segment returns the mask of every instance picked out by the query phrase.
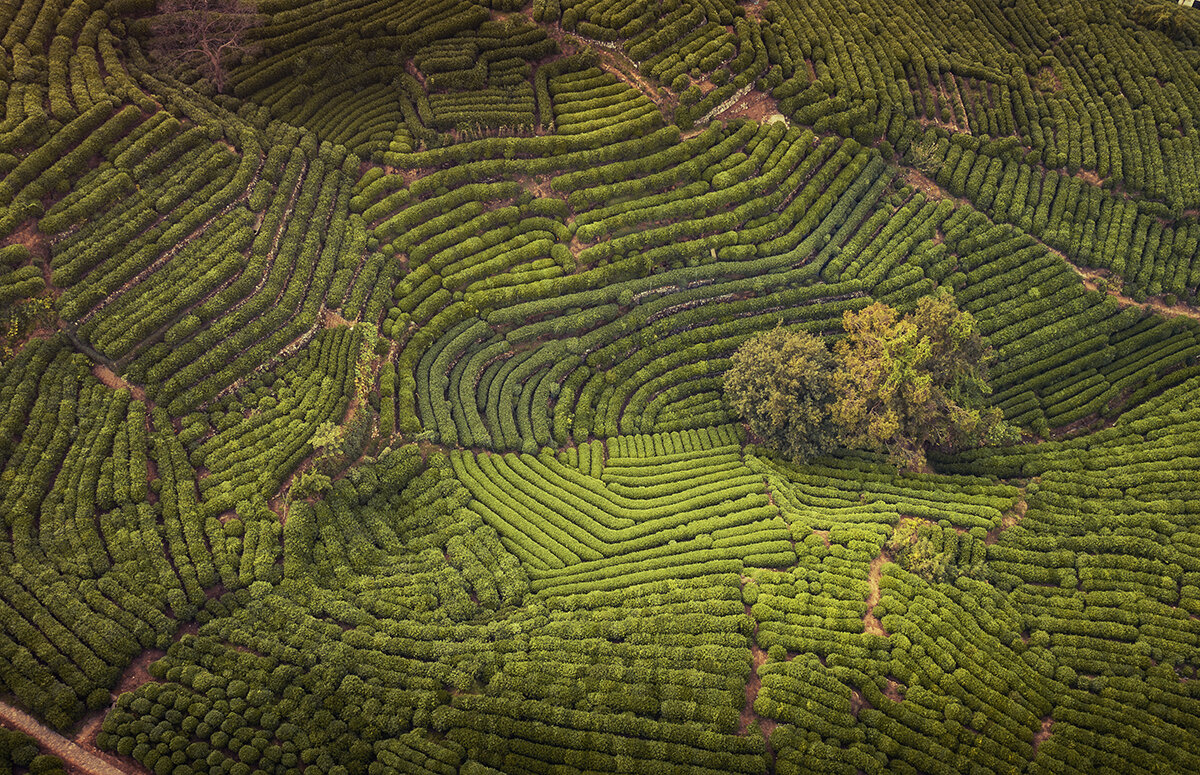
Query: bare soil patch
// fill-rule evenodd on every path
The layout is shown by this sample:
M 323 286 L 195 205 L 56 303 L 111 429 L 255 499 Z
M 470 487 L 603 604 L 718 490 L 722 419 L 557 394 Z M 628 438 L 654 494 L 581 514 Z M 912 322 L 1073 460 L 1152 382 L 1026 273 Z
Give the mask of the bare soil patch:
M 988 532 L 984 541 L 986 545 L 991 545 L 996 543 L 1003 532 L 1020 522 L 1025 516 L 1028 506 L 1024 488 L 1021 489 L 1021 497 L 1011 510 L 1002 517 L 1001 525 Z
M 552 198 L 566 199 L 565 195 L 559 192 L 554 191 L 551 187 L 551 175 L 539 175 L 535 176 L 523 175 L 514 176 L 514 180 L 524 188 L 539 198 Z
M 151 682 L 153 678 L 148 671 L 149 664 L 166 655 L 164 650 L 148 649 L 137 656 L 124 671 L 113 690 L 114 697 L 126 692 L 135 690 L 142 685 Z
M 969 204 L 965 198 L 956 197 L 933 180 L 914 168 L 902 167 L 901 176 L 905 183 L 924 194 L 929 199 L 950 199 L 960 206 Z
M 1043 742 L 1052 735 L 1053 720 L 1050 716 L 1046 716 L 1042 720 L 1040 729 L 1033 735 L 1032 745 L 1034 756 L 1036 756 L 1038 749 Z
M 886 552 L 882 552 L 871 563 L 868 576 L 869 591 L 866 603 L 866 611 L 863 616 L 864 632 L 889 638 L 889 633 L 884 629 L 880 621 L 874 614 L 874 608 L 881 598 L 879 583 L 882 573 L 883 564 L 891 559 Z
M 337 311 L 326 308 L 322 313 L 321 322 L 324 328 L 351 327 L 354 323 L 346 319 Z
M 744 705 L 739 720 L 738 735 L 749 735 L 752 726 L 756 724 L 766 739 L 766 749 L 773 766 L 775 755 L 769 740 L 770 735 L 777 725 L 777 721 L 759 716 L 753 708 L 761 687 L 760 667 L 768 662 L 768 654 L 757 642 L 758 622 L 753 614 L 751 605 L 745 603 L 745 613 L 753 622 L 752 640 L 750 648 L 752 663 L 752 670 L 746 684 Z M 751 577 L 743 575 L 740 582 L 742 587 L 755 582 Z
M 762 123 L 775 117 L 779 120 L 787 121 L 780 109 L 778 101 L 765 92 L 752 88 L 748 93 L 739 99 L 732 107 L 716 115 L 724 119 L 746 118 Z
M 858 689 L 852 689 L 850 699 L 852 715 L 857 719 L 861 710 L 873 708 L 871 704 Z
M 144 388 L 128 382 L 118 375 L 106 365 L 96 363 L 92 368 L 93 375 L 105 385 L 115 390 L 126 389 L 137 400 L 145 402 L 146 396 Z
M 760 23 L 764 22 L 763 14 L 765 10 L 766 3 L 761 0 L 752 0 L 743 4 L 742 7 L 745 11 L 747 18 Z
M 4 243 L 9 244 L 20 244 L 26 247 L 35 259 L 41 259 L 45 270 L 47 287 L 51 287 L 49 274 L 50 246 L 50 241 L 48 237 L 37 229 L 35 220 L 31 219 L 24 222 Z

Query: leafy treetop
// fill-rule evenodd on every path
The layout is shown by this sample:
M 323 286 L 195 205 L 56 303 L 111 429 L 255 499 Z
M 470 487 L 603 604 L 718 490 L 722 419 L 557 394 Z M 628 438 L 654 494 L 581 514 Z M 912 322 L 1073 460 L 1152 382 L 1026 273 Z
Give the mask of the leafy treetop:
M 725 395 L 753 432 L 793 457 L 809 457 L 841 446 L 886 452 L 896 464 L 914 469 L 924 466 L 927 448 L 953 449 L 1012 440 L 1015 432 L 1003 423 L 999 409 L 987 406 L 986 368 L 994 355 L 979 334 L 974 317 L 958 309 L 951 294 L 944 293 L 923 297 L 912 314 L 902 314 L 879 301 L 857 312 L 845 312 L 843 322 L 847 334 L 836 343 L 832 356 L 821 341 L 806 332 L 777 329 L 747 342 L 734 356 L 725 377 Z

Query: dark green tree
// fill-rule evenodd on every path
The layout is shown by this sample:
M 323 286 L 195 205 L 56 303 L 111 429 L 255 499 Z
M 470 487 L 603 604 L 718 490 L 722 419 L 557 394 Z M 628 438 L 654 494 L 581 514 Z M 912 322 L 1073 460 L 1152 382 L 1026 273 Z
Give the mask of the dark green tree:
M 832 422 L 831 407 L 835 399 L 832 379 L 835 365 L 832 355 L 821 340 L 809 333 L 778 328 L 747 341 L 733 356 L 731 368 L 725 373 L 724 386 L 727 399 L 753 432 L 768 443 L 798 458 L 820 455 L 836 444 L 838 434 Z

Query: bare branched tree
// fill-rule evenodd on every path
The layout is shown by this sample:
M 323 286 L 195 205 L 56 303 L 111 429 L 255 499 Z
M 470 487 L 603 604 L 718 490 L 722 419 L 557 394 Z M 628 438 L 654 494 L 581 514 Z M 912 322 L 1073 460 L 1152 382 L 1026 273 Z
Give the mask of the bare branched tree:
M 261 24 L 264 18 L 257 13 L 253 4 L 244 0 L 160 0 L 158 7 L 159 13 L 150 20 L 151 49 L 168 61 L 180 61 L 192 66 L 212 82 L 218 92 L 223 92 L 226 84 L 225 64 L 229 55 L 253 53 L 256 47 L 249 37 L 250 29 Z

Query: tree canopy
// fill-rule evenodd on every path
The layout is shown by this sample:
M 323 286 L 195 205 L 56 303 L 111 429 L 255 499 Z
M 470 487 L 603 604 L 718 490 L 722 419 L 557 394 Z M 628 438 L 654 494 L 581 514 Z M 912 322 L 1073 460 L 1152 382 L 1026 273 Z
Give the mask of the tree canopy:
M 727 397 L 736 410 L 746 421 L 752 432 L 795 457 L 815 456 L 829 450 L 837 439 L 830 408 L 835 398 L 833 378 L 834 358 L 822 341 L 810 333 L 777 328 L 745 343 L 732 357 L 733 366 L 726 372 L 724 383 Z
M 158 5 L 158 12 L 150 21 L 150 49 L 165 59 L 179 61 L 196 67 L 200 74 L 211 81 L 218 92 L 224 92 L 227 78 L 226 60 L 230 55 L 250 53 L 258 49 L 248 38 L 251 28 L 261 25 L 264 17 L 258 14 L 253 4 L 244 0 L 163 0 Z
M 736 353 L 725 377 L 726 397 L 754 433 L 794 457 L 807 457 L 841 446 L 885 452 L 897 464 L 914 469 L 923 466 L 928 448 L 950 449 L 1009 440 L 1014 435 L 997 408 L 987 406 L 987 367 L 994 354 L 980 336 L 973 316 L 958 309 L 950 293 L 922 297 L 913 313 L 903 314 L 879 301 L 842 317 L 846 335 L 837 342 L 832 353 L 810 333 L 777 329 L 749 341 Z

